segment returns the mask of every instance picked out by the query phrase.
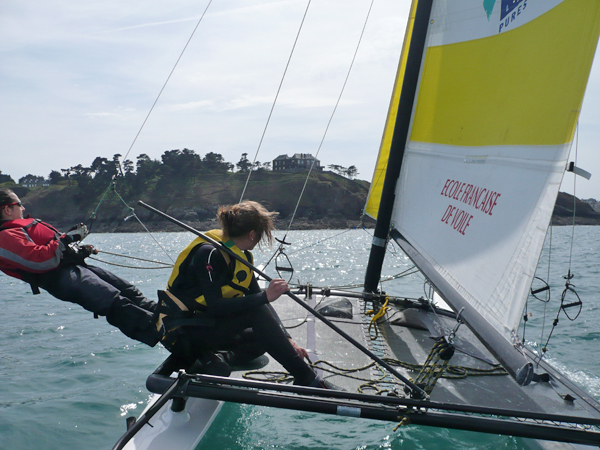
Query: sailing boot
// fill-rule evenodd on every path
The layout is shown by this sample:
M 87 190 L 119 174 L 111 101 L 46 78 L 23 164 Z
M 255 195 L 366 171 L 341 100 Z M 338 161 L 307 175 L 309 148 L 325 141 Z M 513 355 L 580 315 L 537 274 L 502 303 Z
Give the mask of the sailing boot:
M 160 338 L 159 333 L 156 328 L 156 320 L 153 313 L 137 306 L 128 299 L 124 297 L 119 297 L 114 300 L 106 317 L 107 322 L 116 327 L 127 336 L 133 339 L 153 347 L 159 342 Z
M 228 364 L 223 359 L 221 355 L 206 350 L 186 371 L 189 374 L 203 374 L 227 377 L 231 374 L 231 370 Z
M 323 379 L 318 376 L 307 386 L 309 387 L 325 389 L 341 391 L 346 391 L 345 389 L 336 385 L 325 379 Z

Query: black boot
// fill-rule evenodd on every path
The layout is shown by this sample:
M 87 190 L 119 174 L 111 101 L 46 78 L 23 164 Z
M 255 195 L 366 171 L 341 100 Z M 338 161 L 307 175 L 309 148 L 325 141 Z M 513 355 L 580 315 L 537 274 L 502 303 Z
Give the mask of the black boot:
M 203 374 L 227 377 L 231 374 L 231 370 L 228 364 L 224 361 L 222 355 L 207 351 L 192 364 L 186 371 L 190 374 Z

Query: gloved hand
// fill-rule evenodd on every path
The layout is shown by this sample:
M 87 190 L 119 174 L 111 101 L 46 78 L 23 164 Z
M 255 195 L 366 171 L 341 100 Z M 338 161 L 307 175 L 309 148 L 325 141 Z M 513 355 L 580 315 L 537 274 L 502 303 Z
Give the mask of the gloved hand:
M 63 242 L 67 245 L 73 242 L 77 242 L 83 240 L 89 233 L 87 227 L 82 223 L 81 223 L 74 226 L 66 233 L 60 238 Z
M 69 244 L 80 241 L 87 236 L 88 232 L 87 228 L 83 223 L 73 226 L 67 233 L 62 235 L 59 239 L 59 247 L 61 251 L 65 251 Z
M 79 247 L 79 254 L 84 258 L 86 258 L 93 254 L 96 255 L 98 254 L 98 250 L 96 249 L 91 245 L 82 245 L 80 246 Z

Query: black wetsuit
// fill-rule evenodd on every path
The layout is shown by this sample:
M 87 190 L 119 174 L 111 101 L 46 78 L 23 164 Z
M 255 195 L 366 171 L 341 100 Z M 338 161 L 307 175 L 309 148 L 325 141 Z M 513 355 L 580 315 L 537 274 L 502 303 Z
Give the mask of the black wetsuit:
M 298 384 L 308 385 L 315 377 L 314 373 L 298 354 L 289 341 L 289 336 L 284 330 L 278 317 L 268 301 L 266 293 L 261 290 L 253 275 L 248 294 L 240 297 L 223 298 L 221 291 L 223 280 L 230 276 L 230 268 L 222 255 L 210 244 L 203 244 L 195 253 L 191 262 L 182 275 L 195 283 L 200 284 L 207 306 L 201 314 L 214 320 L 214 325 L 206 326 L 183 326 L 179 328 L 177 338 L 173 344 L 166 344 L 167 348 L 176 355 L 193 360 L 206 351 L 234 350 L 237 355 L 246 355 L 248 359 L 255 357 L 267 352 L 288 370 Z M 185 294 L 172 287 L 169 291 L 177 297 Z
M 159 339 L 154 314 L 156 303 L 148 299 L 133 285 L 110 272 L 94 266 L 67 263 L 61 265 L 56 269 L 37 275 L 35 279 L 37 285 L 58 299 L 78 304 L 95 314 L 106 317 L 107 322 L 118 328 L 127 336 L 151 346 L 155 346 Z

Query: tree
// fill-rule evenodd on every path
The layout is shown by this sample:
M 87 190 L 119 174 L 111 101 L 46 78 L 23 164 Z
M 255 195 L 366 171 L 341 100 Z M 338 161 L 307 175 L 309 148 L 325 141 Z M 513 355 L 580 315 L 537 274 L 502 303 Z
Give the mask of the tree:
M 125 172 L 125 176 L 130 176 L 134 174 L 135 168 L 133 162 L 130 160 L 128 159 L 123 162 L 123 167 Z
M 89 193 L 87 191 L 89 184 L 92 179 L 90 175 L 92 172 L 92 168 L 85 167 L 79 164 L 70 168 L 70 174 L 69 179 L 73 179 L 77 181 L 77 185 L 84 191 L 85 194 Z
M 14 182 L 14 181 L 10 175 L 2 174 L 2 171 L 0 171 L 0 183 L 11 182 L 15 183 Z
M 68 185 L 71 186 L 71 177 L 70 179 L 71 173 L 71 169 L 69 168 L 67 169 L 61 169 L 61 173 L 62 171 L 64 174 L 64 178 L 68 180 Z
M 338 165 L 329 165 L 328 168 L 332 171 L 340 175 L 342 175 L 346 170 L 346 168 L 342 166 Z
M 243 153 L 241 157 L 239 162 L 236 165 L 239 171 L 242 172 L 247 172 L 251 169 L 252 165 L 252 164 L 247 158 L 248 153 Z
M 175 150 L 165 151 L 161 157 L 163 164 L 174 170 L 171 173 L 175 176 L 182 178 L 195 178 L 202 162 L 200 156 L 190 149 L 185 148 L 182 150 Z
M 158 160 L 153 160 L 146 154 L 140 154 L 137 158 L 136 168 L 136 172 L 135 177 L 132 184 L 135 189 L 142 190 L 146 183 L 147 183 L 154 179 L 157 175 L 159 170 L 162 165 Z
M 137 176 L 145 180 L 152 178 L 156 173 L 161 165 L 159 161 L 153 160 L 146 154 L 141 154 L 137 157 L 136 170 Z
M 116 173 L 120 173 L 121 176 L 124 176 L 123 170 L 120 162 L 121 154 L 114 154 L 112 163 L 113 163 L 115 170 Z
M 113 166 L 107 158 L 103 157 L 96 157 L 92 163 L 90 167 L 90 173 L 95 175 L 95 177 L 100 176 L 107 173 L 112 176 L 111 170 Z
M 349 177 L 347 178 L 353 179 L 358 173 L 357 168 L 353 165 L 349 167 L 348 168 L 346 171 L 346 175 Z
M 61 173 L 55 170 L 52 170 L 49 175 L 48 177 L 48 181 L 49 179 L 51 185 L 53 185 L 57 184 L 61 181 L 65 179 L 64 178 L 61 174 Z
M 222 155 L 212 152 L 208 152 L 202 160 L 202 171 L 213 173 L 224 173 L 228 171 L 233 169 L 233 165 L 230 163 L 225 161 Z

